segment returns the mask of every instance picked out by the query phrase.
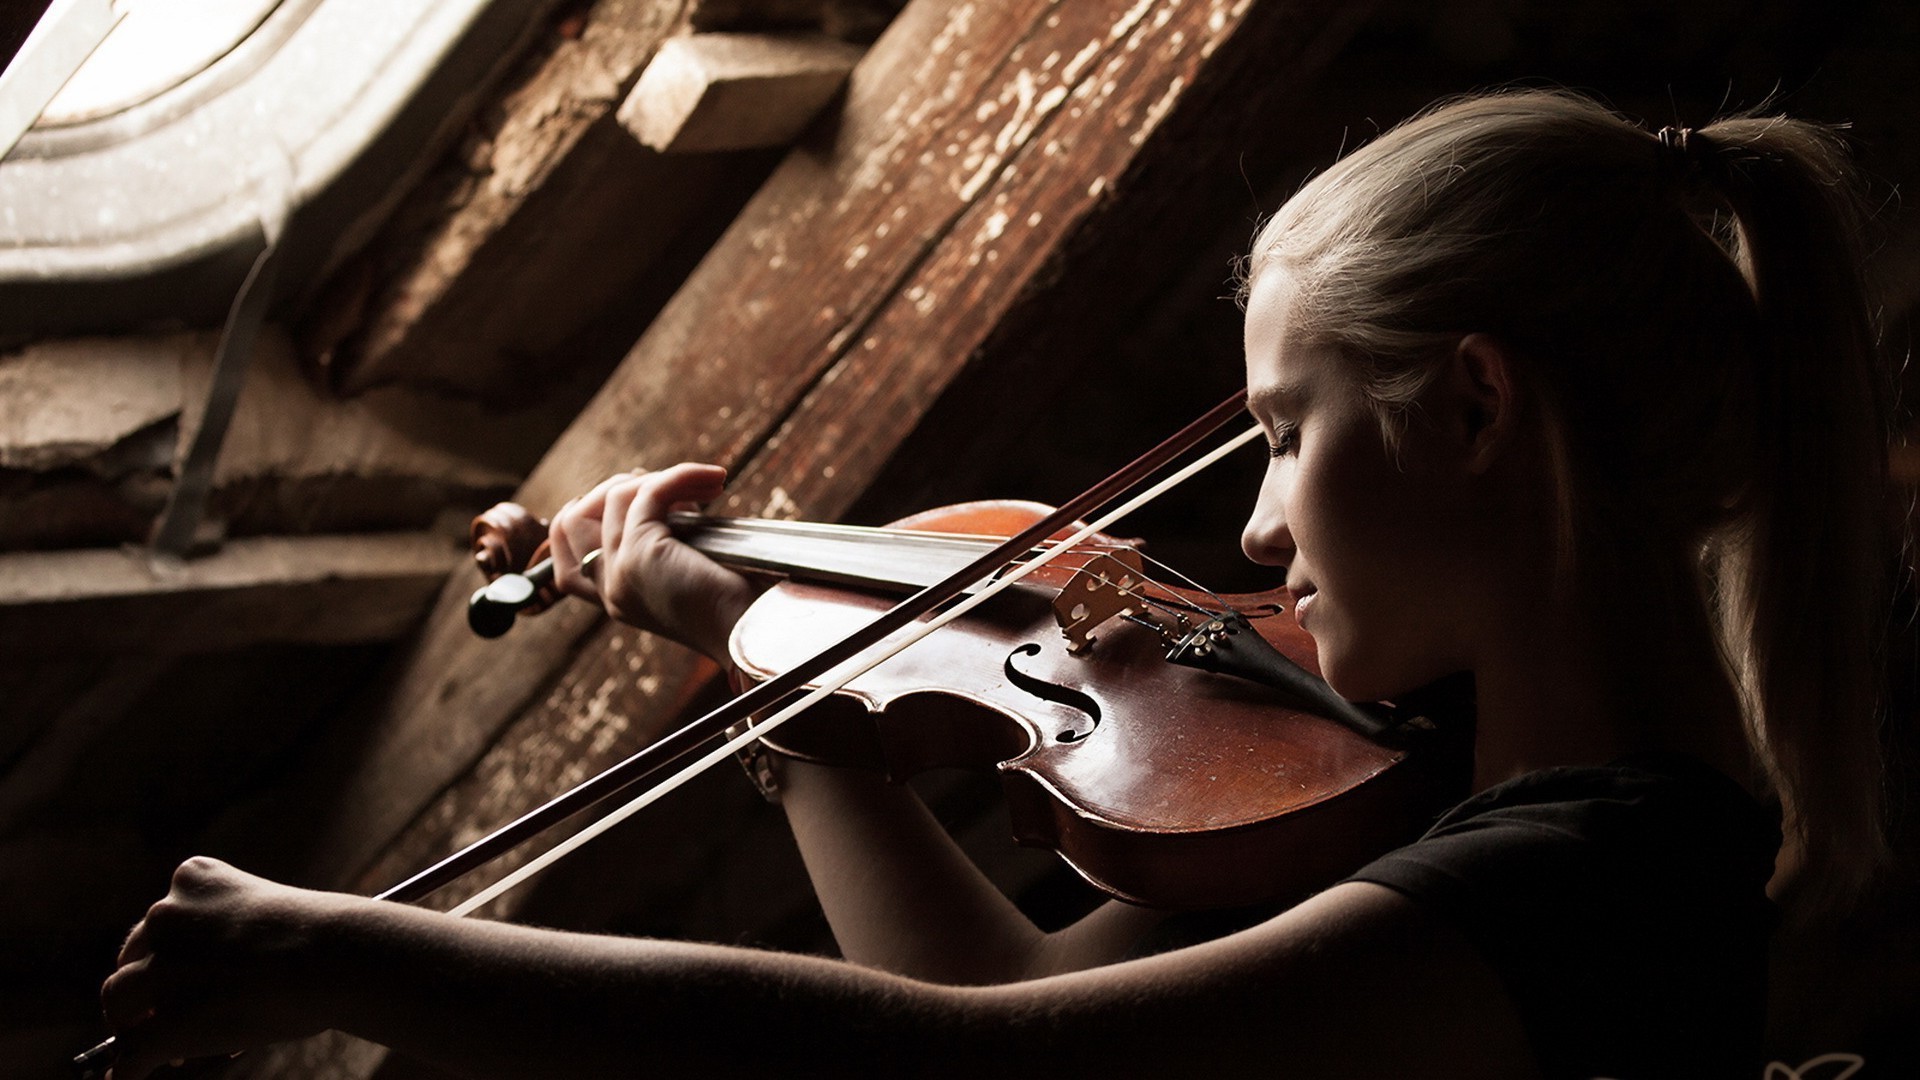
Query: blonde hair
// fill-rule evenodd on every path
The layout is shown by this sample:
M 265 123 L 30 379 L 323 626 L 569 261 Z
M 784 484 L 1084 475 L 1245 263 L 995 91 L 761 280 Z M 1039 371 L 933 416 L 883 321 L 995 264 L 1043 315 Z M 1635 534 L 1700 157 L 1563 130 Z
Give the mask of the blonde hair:
M 1812 880 L 1830 903 L 1857 895 L 1885 855 L 1879 729 L 1892 560 L 1886 481 L 1889 401 L 1863 284 L 1859 198 L 1844 148 L 1827 128 L 1786 118 L 1738 117 L 1662 138 L 1576 94 L 1524 90 L 1445 103 L 1393 129 L 1312 180 L 1262 229 L 1250 258 L 1250 278 L 1279 266 L 1291 279 L 1294 325 L 1355 363 L 1390 442 L 1452 348 L 1469 331 L 1496 334 L 1521 364 L 1555 476 L 1561 564 L 1589 598 L 1603 595 L 1615 570 L 1656 565 L 1712 616 L 1729 677 L 1742 698 L 1755 755 L 1778 794 Z

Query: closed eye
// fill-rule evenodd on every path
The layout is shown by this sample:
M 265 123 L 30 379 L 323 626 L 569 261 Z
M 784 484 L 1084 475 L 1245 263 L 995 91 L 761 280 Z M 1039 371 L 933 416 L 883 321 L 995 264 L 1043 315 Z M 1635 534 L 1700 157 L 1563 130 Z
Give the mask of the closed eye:
M 1268 442 L 1269 456 L 1276 459 L 1295 453 L 1299 448 L 1299 437 L 1297 425 L 1285 424 L 1275 426 L 1274 435 Z

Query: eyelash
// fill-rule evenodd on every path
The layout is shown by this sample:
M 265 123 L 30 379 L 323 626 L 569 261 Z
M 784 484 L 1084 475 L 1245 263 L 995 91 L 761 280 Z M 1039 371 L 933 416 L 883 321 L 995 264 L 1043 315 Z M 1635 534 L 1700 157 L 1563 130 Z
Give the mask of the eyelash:
M 1299 446 L 1298 427 L 1289 424 L 1276 427 L 1273 439 L 1268 442 L 1269 457 L 1277 459 L 1297 451 Z

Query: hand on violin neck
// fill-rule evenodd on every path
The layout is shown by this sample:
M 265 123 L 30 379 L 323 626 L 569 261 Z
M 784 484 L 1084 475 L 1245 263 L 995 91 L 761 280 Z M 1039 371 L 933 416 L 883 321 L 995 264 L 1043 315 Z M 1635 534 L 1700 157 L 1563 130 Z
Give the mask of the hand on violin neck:
M 725 469 L 715 465 L 683 463 L 661 471 L 617 473 L 569 504 L 553 517 L 549 534 L 558 590 L 600 604 L 614 619 L 677 640 L 726 665 L 728 637 L 734 624 L 759 591 L 744 575 L 723 567 L 673 536 L 665 520 L 671 511 L 719 497 L 726 478 Z M 599 552 L 591 565 L 582 565 L 590 553 Z

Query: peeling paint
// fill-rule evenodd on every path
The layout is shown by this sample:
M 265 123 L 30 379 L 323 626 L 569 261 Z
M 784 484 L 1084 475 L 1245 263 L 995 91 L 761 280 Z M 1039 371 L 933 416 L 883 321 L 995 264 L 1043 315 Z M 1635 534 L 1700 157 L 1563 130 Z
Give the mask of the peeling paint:
M 1084 72 L 1086 66 L 1098 54 L 1100 47 L 1100 42 L 1090 42 L 1079 51 L 1062 71 L 1060 77 L 1063 83 L 1076 83 Z
M 1067 91 L 1061 86 L 1051 86 L 1043 92 L 1038 90 L 1038 80 L 1030 70 L 1022 69 L 1016 73 L 1010 86 L 1001 93 L 1003 98 L 1011 93 L 1015 104 L 1012 114 L 992 139 L 993 152 L 982 156 L 978 164 L 967 164 L 971 175 L 957 188 L 961 199 L 971 201 L 986 186 L 1010 152 L 1027 141 L 1043 121 L 1066 99 Z
M 1153 6 L 1154 0 L 1139 0 L 1132 9 L 1125 13 L 1109 32 L 1109 40 L 1116 41 L 1131 33 Z
M 768 518 L 793 520 L 798 517 L 799 507 L 789 493 L 782 487 L 776 486 L 771 490 L 761 515 Z
M 1178 75 L 1173 78 L 1163 95 L 1148 107 L 1139 127 L 1134 130 L 1129 137 L 1130 144 L 1137 147 L 1143 144 L 1152 131 L 1157 128 L 1174 106 L 1181 92 L 1185 88 L 1186 80 L 1185 75 Z
M 621 738 L 631 727 L 631 720 L 623 714 L 615 713 L 608 716 L 605 723 L 595 730 L 587 748 L 587 752 L 597 758 L 604 756 L 618 744 Z

